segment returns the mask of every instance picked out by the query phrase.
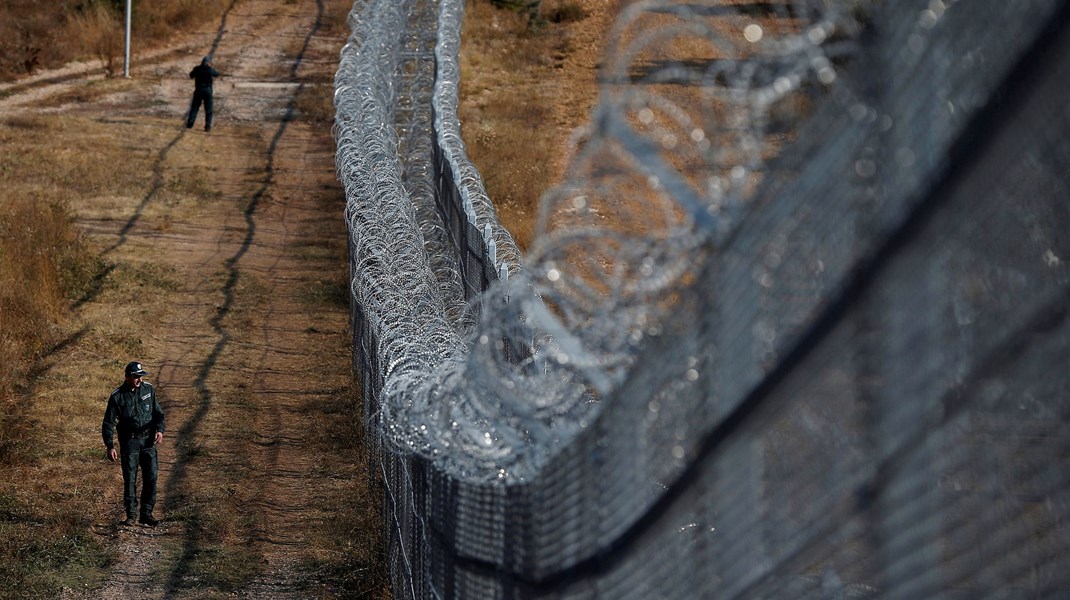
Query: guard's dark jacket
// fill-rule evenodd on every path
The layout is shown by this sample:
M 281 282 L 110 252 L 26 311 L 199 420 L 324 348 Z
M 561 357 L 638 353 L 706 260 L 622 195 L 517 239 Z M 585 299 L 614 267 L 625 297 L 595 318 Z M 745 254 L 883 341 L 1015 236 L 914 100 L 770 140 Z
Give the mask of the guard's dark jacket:
M 200 64 L 192 69 L 189 75 L 190 78 L 195 80 L 195 88 L 200 89 L 211 89 L 212 87 L 214 78 L 221 76 L 214 68 L 206 64 Z
M 117 423 L 119 440 L 121 445 L 132 437 L 152 437 L 157 432 L 165 432 L 165 423 L 163 410 L 156 397 L 155 390 L 151 384 L 143 381 L 138 389 L 132 388 L 125 382 L 110 394 L 102 425 L 102 434 L 104 443 L 109 449 L 114 447 L 113 437 Z

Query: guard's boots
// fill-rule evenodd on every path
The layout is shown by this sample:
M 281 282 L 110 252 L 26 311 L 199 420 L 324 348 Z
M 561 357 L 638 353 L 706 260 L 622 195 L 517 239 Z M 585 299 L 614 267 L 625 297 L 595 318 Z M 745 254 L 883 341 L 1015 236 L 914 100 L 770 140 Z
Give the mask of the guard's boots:
M 140 524 L 150 527 L 155 527 L 159 524 L 159 520 L 155 519 L 150 515 L 142 515 L 139 520 Z

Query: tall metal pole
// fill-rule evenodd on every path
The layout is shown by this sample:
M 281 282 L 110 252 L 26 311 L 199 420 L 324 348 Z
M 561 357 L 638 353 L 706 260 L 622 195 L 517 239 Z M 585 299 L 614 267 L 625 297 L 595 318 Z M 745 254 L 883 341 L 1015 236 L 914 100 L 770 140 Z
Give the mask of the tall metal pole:
M 130 58 L 131 36 L 131 8 L 132 0 L 126 0 L 125 7 L 125 43 L 124 66 L 124 77 L 130 78 Z

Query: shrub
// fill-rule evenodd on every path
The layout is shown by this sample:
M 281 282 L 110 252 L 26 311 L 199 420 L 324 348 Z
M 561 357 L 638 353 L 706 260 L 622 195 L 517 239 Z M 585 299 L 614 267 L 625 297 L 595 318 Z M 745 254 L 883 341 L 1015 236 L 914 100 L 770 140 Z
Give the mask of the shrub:
M 0 80 L 10 80 L 42 69 L 58 67 L 73 60 L 92 58 L 98 59 L 108 76 L 117 74 L 124 48 L 125 0 L 6 0 L 0 3 Z M 166 42 L 174 32 L 188 30 L 200 23 L 216 19 L 230 4 L 229 0 L 155 0 L 151 2 L 138 2 L 133 5 L 131 27 L 136 49 L 142 49 Z

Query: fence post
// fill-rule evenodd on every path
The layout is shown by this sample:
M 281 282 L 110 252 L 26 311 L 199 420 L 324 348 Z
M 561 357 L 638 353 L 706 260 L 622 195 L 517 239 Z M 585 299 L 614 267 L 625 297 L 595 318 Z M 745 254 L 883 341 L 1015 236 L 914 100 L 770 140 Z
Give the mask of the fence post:
M 131 10 L 132 0 L 126 0 L 125 5 L 125 38 L 124 61 L 124 78 L 130 78 L 130 58 L 131 36 Z

